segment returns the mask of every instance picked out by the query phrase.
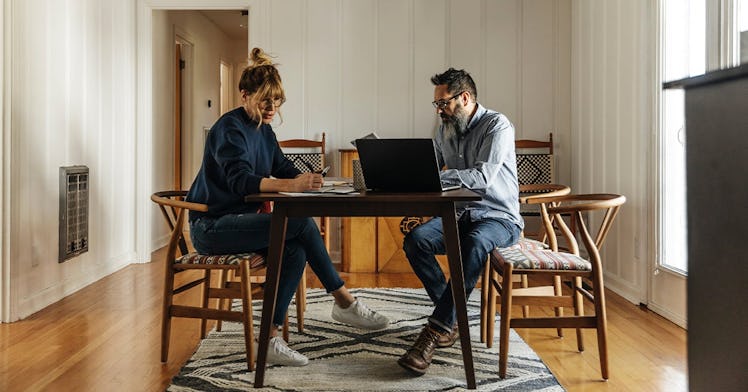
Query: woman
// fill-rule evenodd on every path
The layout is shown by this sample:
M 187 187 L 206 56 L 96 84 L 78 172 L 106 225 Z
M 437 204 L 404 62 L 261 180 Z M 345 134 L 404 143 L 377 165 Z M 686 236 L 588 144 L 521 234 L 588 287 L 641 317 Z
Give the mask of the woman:
M 226 113 L 213 125 L 207 137 L 202 165 L 187 195 L 187 201 L 208 204 L 208 213 L 190 211 L 190 226 L 192 242 L 199 253 L 220 254 L 262 251 L 269 246 L 270 213 L 259 213 L 261 205 L 243 202 L 244 195 L 262 192 L 296 192 L 321 188 L 323 181 L 322 175 L 314 173 L 301 173 L 283 154 L 270 124 L 286 98 L 278 71 L 267 54 L 255 47 L 250 54 L 251 65 L 244 70 L 239 85 L 242 101 L 242 106 Z M 306 365 L 309 361 L 306 357 L 288 347 L 276 332 L 282 323 L 307 261 L 326 289 L 334 298 L 332 319 L 360 328 L 373 330 L 385 328 L 390 323 L 387 318 L 371 310 L 350 294 L 333 266 L 316 224 L 312 218 L 288 219 L 285 247 L 283 251 L 282 268 L 275 309 L 267 358 L 268 363 L 296 366 Z

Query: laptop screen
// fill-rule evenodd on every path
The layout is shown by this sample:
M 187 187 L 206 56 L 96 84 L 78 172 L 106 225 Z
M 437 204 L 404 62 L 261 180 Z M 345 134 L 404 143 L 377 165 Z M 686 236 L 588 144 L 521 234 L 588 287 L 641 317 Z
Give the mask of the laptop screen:
M 375 191 L 398 192 L 440 192 L 442 189 L 433 140 L 429 138 L 398 138 L 394 139 L 358 139 L 356 143 L 367 188 Z

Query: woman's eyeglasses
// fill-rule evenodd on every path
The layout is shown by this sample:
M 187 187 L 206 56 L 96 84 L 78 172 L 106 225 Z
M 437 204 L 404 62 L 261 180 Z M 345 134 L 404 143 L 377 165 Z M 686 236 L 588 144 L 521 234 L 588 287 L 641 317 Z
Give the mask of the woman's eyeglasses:
M 285 99 L 281 98 L 270 98 L 260 101 L 260 107 L 264 108 L 268 108 L 272 107 L 279 108 L 285 101 Z

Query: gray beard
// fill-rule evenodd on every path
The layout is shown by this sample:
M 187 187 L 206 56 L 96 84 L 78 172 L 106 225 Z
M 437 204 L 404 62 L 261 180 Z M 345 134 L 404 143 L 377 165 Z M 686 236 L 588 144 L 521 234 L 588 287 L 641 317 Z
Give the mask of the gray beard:
M 450 139 L 464 135 L 466 132 L 468 119 L 467 116 L 462 116 L 461 113 L 457 113 L 449 120 L 443 120 L 444 130 L 444 134 L 446 139 Z

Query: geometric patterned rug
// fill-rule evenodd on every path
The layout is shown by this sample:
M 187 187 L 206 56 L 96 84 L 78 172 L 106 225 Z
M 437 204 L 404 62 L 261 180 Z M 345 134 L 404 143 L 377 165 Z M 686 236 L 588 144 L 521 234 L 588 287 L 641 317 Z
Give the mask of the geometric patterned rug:
M 253 389 L 254 373 L 247 373 L 243 333 L 240 323 L 224 323 L 223 332 L 212 331 L 201 343 L 195 353 L 175 377 L 167 390 L 173 392 L 204 391 L 466 391 L 466 385 L 459 341 L 452 347 L 438 350 L 425 376 L 413 377 L 395 362 L 415 340 L 432 309 L 433 305 L 423 289 L 384 288 L 379 289 L 351 289 L 355 296 L 364 300 L 367 305 L 390 318 L 391 324 L 387 329 L 373 332 L 359 330 L 333 321 L 330 315 L 333 299 L 321 289 L 310 289 L 307 293 L 307 308 L 304 318 L 305 331 L 301 335 L 296 331 L 295 318 L 290 316 L 291 329 L 290 346 L 310 358 L 309 365 L 302 367 L 267 366 L 265 374 L 265 388 Z M 475 289 L 468 302 L 468 311 L 477 387 L 479 391 L 564 391 L 554 376 L 533 350 L 513 331 L 510 340 L 509 361 L 506 380 L 498 378 L 498 330 L 494 347 L 489 349 L 479 341 L 480 304 L 479 291 Z M 260 319 L 261 301 L 254 301 L 255 323 Z M 296 315 L 293 303 L 289 310 L 289 316 Z M 255 330 L 259 334 L 259 324 Z

